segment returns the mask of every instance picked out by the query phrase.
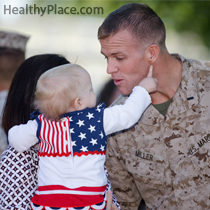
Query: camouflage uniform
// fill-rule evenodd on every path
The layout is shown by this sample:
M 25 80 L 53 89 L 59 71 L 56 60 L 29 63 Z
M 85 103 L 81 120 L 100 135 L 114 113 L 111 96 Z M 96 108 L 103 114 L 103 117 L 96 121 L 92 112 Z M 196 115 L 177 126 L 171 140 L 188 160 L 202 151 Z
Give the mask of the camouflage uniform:
M 140 120 L 134 127 L 129 130 L 121 132 L 109 138 L 107 149 L 107 167 L 110 179 L 115 195 L 123 210 L 137 210 L 142 195 L 144 199 L 148 209 L 169 210 L 205 210 L 210 209 L 210 62 L 194 60 L 188 60 L 177 54 L 175 56 L 181 60 L 183 65 L 182 80 L 180 85 L 172 100 L 165 117 L 162 115 L 151 105 L 146 110 Z M 126 99 L 121 96 L 116 103 L 121 103 Z

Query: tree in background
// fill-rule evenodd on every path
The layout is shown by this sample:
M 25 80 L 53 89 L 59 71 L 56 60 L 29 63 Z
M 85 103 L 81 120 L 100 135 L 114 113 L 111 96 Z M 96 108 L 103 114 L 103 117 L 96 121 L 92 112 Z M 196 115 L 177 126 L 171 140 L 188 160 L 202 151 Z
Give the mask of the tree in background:
M 102 16 L 105 17 L 111 12 L 124 4 L 133 2 L 144 3 L 150 6 L 163 20 L 165 24 L 167 29 L 172 29 L 180 33 L 183 32 L 190 31 L 195 33 L 199 35 L 205 46 L 210 50 L 210 1 L 204 0 L 164 0 L 146 0 L 144 1 L 140 0 L 138 1 L 118 0 L 62 0 L 57 1 L 41 0 L 43 1 L 37 0 L 32 1 L 40 6 L 51 4 L 56 4 L 62 7 L 74 7 L 78 8 L 85 7 L 103 7 L 103 14 L 99 14 L 98 16 Z M 93 15 L 96 17 L 97 15 Z

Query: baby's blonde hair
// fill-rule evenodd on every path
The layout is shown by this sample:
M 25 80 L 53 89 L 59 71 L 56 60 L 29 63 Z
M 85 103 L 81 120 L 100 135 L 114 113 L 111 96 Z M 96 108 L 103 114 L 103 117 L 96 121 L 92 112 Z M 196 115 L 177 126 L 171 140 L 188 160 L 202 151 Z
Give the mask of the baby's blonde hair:
M 76 64 L 64 64 L 66 65 L 59 66 L 51 69 L 42 74 L 39 79 L 37 83 L 35 94 L 35 99 L 34 104 L 35 108 L 39 110 L 46 118 L 53 120 L 58 120 L 62 114 L 66 113 L 70 106 L 73 100 L 78 97 L 81 93 L 81 88 L 83 80 L 85 75 L 89 75 L 87 71 L 80 66 Z

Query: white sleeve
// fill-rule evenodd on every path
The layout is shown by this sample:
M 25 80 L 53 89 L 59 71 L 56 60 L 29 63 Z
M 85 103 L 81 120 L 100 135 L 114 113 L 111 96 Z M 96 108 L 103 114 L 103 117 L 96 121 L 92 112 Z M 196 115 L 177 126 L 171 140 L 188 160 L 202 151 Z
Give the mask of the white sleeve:
M 37 120 L 30 120 L 26 123 L 28 124 L 23 124 L 14 126 L 9 130 L 8 135 L 8 140 L 10 145 L 15 148 L 18 152 L 22 152 L 29 149 L 32 146 L 38 143 L 39 141 L 36 135 L 38 124 L 36 121 Z
M 112 107 L 105 108 L 104 113 L 104 117 L 103 121 L 104 125 L 104 130 L 106 135 L 125 129 L 129 128 L 137 122 L 145 110 L 151 102 L 151 99 L 149 93 L 143 87 L 139 86 L 135 86 L 131 94 L 126 101 L 124 105 L 116 105 Z

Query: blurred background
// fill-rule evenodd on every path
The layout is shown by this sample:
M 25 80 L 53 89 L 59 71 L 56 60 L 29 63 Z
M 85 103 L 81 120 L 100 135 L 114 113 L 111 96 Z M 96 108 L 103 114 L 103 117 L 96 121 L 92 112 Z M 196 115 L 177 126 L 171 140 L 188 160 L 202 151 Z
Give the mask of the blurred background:
M 167 34 L 167 45 L 170 53 L 179 53 L 187 58 L 191 58 L 205 60 L 210 60 L 210 30 L 209 26 L 210 18 L 210 1 L 165 1 L 155 0 L 151 1 L 145 0 L 145 1 L 99 0 L 70 0 L 66 1 L 60 0 L 55 1 L 51 0 L 44 0 L 40 1 L 34 0 L 0 0 L 0 30 L 6 30 L 18 32 L 30 36 L 27 46 L 26 54 L 26 58 L 36 54 L 49 53 L 58 53 L 63 55 L 70 61 L 81 65 L 88 70 L 91 75 L 93 82 L 93 87 L 98 94 L 103 86 L 110 78 L 106 73 L 106 61 L 100 53 L 100 45 L 97 36 L 97 31 L 106 16 L 112 11 L 124 4 L 132 2 L 146 3 L 162 18 L 166 26 Z M 68 13 L 72 7 L 73 14 L 64 14 L 65 7 Z M 39 7 L 46 10 L 44 15 Z M 52 10 L 47 12 L 47 9 Z

